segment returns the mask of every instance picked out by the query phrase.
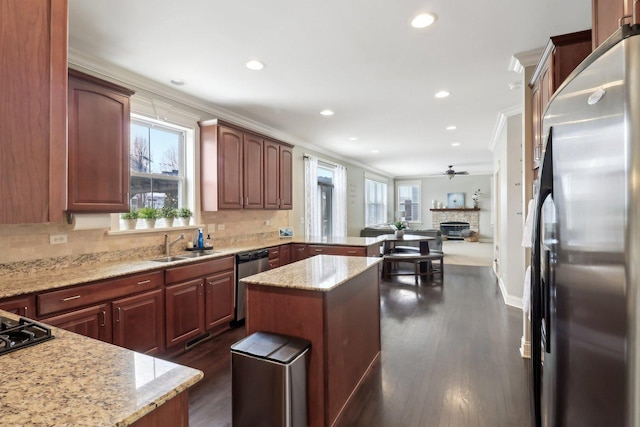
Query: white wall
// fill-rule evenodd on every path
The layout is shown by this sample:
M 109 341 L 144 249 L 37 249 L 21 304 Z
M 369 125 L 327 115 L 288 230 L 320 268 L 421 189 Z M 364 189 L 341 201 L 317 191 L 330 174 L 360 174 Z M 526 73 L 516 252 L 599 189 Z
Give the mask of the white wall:
M 505 302 L 511 306 L 521 307 L 524 278 L 524 249 L 521 245 L 524 219 L 522 195 L 522 114 L 517 114 L 507 118 L 504 130 L 494 150 L 494 159 L 496 170 L 499 170 L 500 205 L 499 210 L 499 236 L 495 240 L 498 247 L 498 268 L 497 274 Z

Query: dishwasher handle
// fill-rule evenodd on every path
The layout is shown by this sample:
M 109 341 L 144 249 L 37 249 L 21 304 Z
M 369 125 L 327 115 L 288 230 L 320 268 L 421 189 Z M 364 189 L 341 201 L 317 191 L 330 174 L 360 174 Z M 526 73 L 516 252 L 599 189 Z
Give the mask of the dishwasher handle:
M 269 250 L 267 249 L 260 250 L 249 252 L 237 254 L 236 258 L 237 264 L 241 264 L 263 258 L 268 258 L 269 254 Z

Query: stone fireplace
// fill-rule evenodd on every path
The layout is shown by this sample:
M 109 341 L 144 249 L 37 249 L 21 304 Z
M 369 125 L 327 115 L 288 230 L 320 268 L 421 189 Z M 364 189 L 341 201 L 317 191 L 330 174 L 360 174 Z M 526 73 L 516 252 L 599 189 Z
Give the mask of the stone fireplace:
M 441 223 L 468 223 L 468 228 L 479 234 L 479 208 L 448 209 L 431 209 L 432 215 L 432 228 L 434 229 L 441 230 Z

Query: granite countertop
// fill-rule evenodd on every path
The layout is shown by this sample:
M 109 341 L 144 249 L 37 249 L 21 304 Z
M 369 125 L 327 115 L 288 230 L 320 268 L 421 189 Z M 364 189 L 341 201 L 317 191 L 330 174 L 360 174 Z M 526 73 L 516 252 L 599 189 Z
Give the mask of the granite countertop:
M 240 280 L 241 283 L 265 286 L 282 287 L 305 290 L 326 292 L 337 287 L 381 262 L 382 258 L 324 255 L 319 255 L 280 267 L 276 269 L 256 274 Z
M 57 328 L 52 328 L 54 339 L 1 355 L 2 379 L 0 383 L 0 424 L 10 426 L 89 426 L 93 427 L 110 426 L 128 426 L 160 405 L 186 390 L 204 377 L 201 371 L 186 367 L 95 340 Z M 0 316 L 17 319 L 15 315 L 0 310 Z
M 327 238 L 318 237 L 314 238 L 295 237 L 290 238 L 248 241 L 226 246 L 217 246 L 214 251 L 195 258 L 181 259 L 169 262 L 157 262 L 150 259 L 163 257 L 165 255 L 157 255 L 148 259 L 132 260 L 113 260 L 101 263 L 88 263 L 66 268 L 52 269 L 38 269 L 31 271 L 14 271 L 11 275 L 0 277 L 0 298 L 4 298 L 56 289 L 100 280 L 111 279 L 131 274 L 142 273 L 227 256 L 232 256 L 238 253 L 290 243 L 322 244 L 333 245 L 362 246 L 369 246 L 383 241 L 384 237 L 367 238 L 355 237 Z M 172 253 L 173 256 L 180 256 L 188 253 Z

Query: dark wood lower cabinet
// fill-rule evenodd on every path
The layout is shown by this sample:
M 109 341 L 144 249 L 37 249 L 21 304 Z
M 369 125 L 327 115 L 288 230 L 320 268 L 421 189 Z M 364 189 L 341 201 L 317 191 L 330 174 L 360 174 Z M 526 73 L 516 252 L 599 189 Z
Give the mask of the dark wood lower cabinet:
M 122 347 L 147 354 L 156 354 L 164 350 L 163 339 L 164 322 L 163 297 L 163 289 L 152 291 L 118 300 L 112 302 L 113 328 L 113 343 Z
M 35 318 L 35 300 L 34 296 L 25 296 L 23 297 L 17 297 L 3 300 L 0 304 L 0 309 L 16 314 L 20 316 Z
M 166 323 L 166 345 L 168 347 L 198 336 L 205 332 L 203 279 L 197 279 L 175 285 L 167 286 L 165 295 L 166 301 L 165 305 L 167 322 Z
M 206 285 L 206 306 L 205 316 L 206 328 L 209 329 L 229 321 L 233 320 L 234 308 L 234 292 L 235 276 L 233 271 L 229 271 L 210 276 L 205 279 Z
M 153 411 L 131 424 L 131 427 L 164 427 L 168 426 L 175 427 L 189 427 L 189 416 L 188 405 L 189 407 L 188 391 L 184 391 L 175 397 L 161 405 Z
M 107 307 L 107 303 L 78 310 L 48 318 L 42 320 L 42 322 L 63 329 L 106 342 L 112 343 L 111 314 Z

